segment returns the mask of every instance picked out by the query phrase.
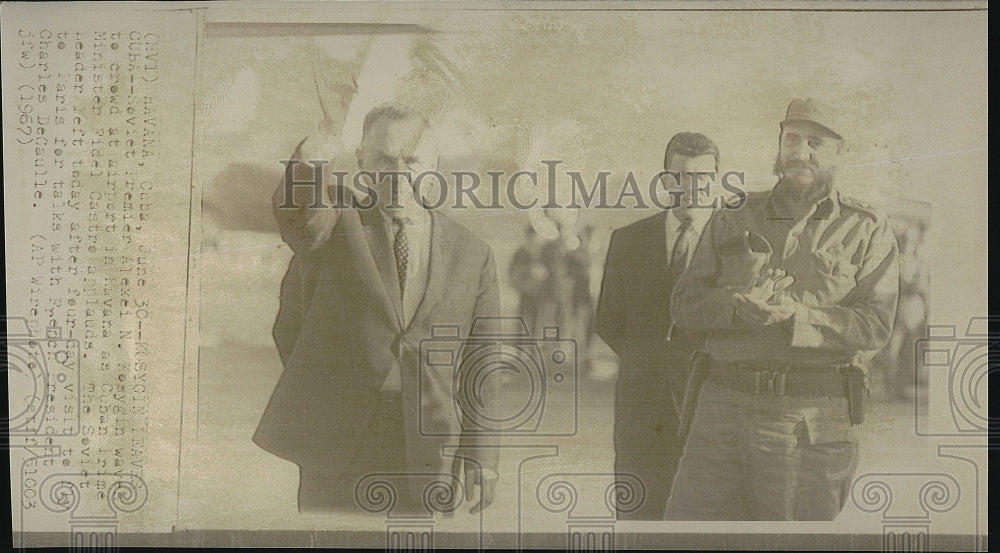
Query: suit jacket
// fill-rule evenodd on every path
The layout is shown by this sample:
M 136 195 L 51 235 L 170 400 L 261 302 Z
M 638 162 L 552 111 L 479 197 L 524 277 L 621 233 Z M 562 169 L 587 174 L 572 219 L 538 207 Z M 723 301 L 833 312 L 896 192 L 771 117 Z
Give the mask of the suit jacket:
M 669 274 L 665 229 L 668 212 L 664 211 L 615 231 L 611 238 L 597 311 L 597 332 L 619 356 L 620 366 L 616 388 L 615 411 L 615 447 L 619 458 L 660 448 L 666 454 L 675 453 L 678 457 L 683 444 L 677 437 L 678 418 L 689 373 L 692 355 L 699 344 L 698 337 L 676 329 L 671 333 L 670 299 L 674 284 Z
M 460 339 L 467 336 L 475 318 L 499 316 L 499 296 L 495 262 L 491 249 L 475 235 L 443 214 L 432 212 L 429 276 L 425 295 L 410 323 L 404 326 L 394 254 L 385 231 L 383 218 L 373 210 L 344 209 L 328 240 L 313 250 L 294 254 L 281 286 L 281 306 L 272 333 L 285 369 L 252 438 L 256 444 L 274 454 L 300 465 L 335 467 L 349 463 L 354 449 L 365 442 L 364 423 L 386 404 L 378 401 L 380 389 L 390 368 L 399 367 L 401 376 L 407 471 L 412 472 L 448 472 L 452 459 L 442 455 L 442 445 L 462 445 L 466 456 L 495 471 L 497 464 L 497 438 L 463 431 L 463 415 L 454 402 L 454 379 L 460 358 L 450 367 L 420 367 L 420 342 L 431 339 L 434 325 L 459 325 Z M 489 379 L 483 392 L 488 402 L 497 395 L 496 379 Z M 459 352 L 461 344 L 450 338 L 437 345 Z

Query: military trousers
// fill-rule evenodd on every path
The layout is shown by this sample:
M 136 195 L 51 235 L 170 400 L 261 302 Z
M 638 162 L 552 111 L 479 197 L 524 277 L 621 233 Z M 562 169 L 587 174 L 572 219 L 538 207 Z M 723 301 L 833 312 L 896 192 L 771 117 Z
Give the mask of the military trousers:
M 664 515 L 667 520 L 832 520 L 841 512 L 848 496 L 858 461 L 858 446 L 851 429 L 846 397 L 806 396 L 783 396 L 736 391 L 707 380 L 699 393 L 688 437 Z

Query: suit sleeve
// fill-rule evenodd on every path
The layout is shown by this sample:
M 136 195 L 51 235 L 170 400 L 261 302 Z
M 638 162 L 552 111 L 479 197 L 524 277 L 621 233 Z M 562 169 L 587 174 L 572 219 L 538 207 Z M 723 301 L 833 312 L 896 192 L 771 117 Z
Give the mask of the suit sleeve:
M 625 260 L 627 253 L 620 233 L 616 231 L 612 235 L 606 259 L 596 315 L 596 330 L 598 335 L 618 354 L 626 348 L 626 322 L 627 289 L 625 281 L 625 271 L 628 265 Z
M 304 266 L 306 262 L 303 254 L 295 254 L 292 258 L 281 284 L 279 308 L 272 330 L 272 337 L 278 350 L 283 365 L 287 366 L 292 354 L 303 324 L 310 287 L 308 281 L 309 273 Z
M 690 263 L 675 286 L 671 301 L 671 312 L 675 323 L 684 329 L 695 332 L 703 332 L 734 327 L 735 296 L 736 287 L 720 285 L 718 281 L 721 274 L 721 265 L 718 247 L 725 238 L 725 218 L 721 211 L 717 211 L 710 220 L 699 241 Z
M 282 207 L 286 199 L 286 180 L 283 175 L 271 197 L 272 208 L 282 239 L 290 246 L 294 253 L 281 285 L 279 310 L 272 328 L 272 335 L 283 364 L 287 364 L 299 335 L 313 291 L 312 253 L 321 245 L 328 241 L 339 218 L 339 211 L 330 207 L 312 209 L 308 207 L 313 201 L 312 193 L 316 189 L 308 186 L 297 186 L 293 188 L 293 202 L 297 207 Z M 319 156 L 314 152 L 326 147 L 314 143 L 319 141 L 307 137 L 300 142 L 291 156 L 291 160 L 310 159 Z M 312 182 L 314 175 L 311 164 L 299 163 L 294 166 L 292 173 L 295 182 Z
M 493 318 L 501 316 L 501 303 L 496 264 L 493 252 L 489 248 L 486 260 L 481 272 L 477 299 L 475 304 L 473 321 L 478 318 Z M 463 433 L 461 440 L 463 446 L 471 446 L 466 453 L 479 462 L 482 467 L 498 473 L 499 443 L 499 433 Z M 484 403 L 487 409 L 496 409 L 502 399 L 502 382 L 495 376 L 484 380 L 482 392 Z
M 288 206 L 286 202 L 287 189 L 289 185 L 284 174 L 272 195 L 272 210 L 278 225 L 282 239 L 297 253 L 306 253 L 314 250 L 328 240 L 339 217 L 339 210 L 331 208 L 329 198 L 323 197 L 318 200 L 324 207 L 311 208 L 315 200 L 313 194 L 316 189 L 308 185 L 316 179 L 323 180 L 323 174 L 315 175 L 313 165 L 303 162 L 294 163 L 304 157 L 312 160 L 316 155 L 309 152 L 320 148 L 312 143 L 312 139 L 307 137 L 301 141 L 291 157 L 293 183 L 305 183 L 292 187 L 292 206 Z M 324 173 L 329 170 L 329 165 L 323 165 Z

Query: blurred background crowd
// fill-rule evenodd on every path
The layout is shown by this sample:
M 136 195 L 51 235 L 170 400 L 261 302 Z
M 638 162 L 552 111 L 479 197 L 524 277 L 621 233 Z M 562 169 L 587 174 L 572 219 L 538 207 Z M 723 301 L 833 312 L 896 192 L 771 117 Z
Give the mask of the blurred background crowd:
M 617 368 L 614 356 L 594 333 L 593 323 L 603 266 L 606 243 L 595 244 L 594 225 L 580 225 L 577 210 L 540 210 L 534 213 L 524 231 L 524 236 L 508 266 L 507 275 L 511 286 L 517 293 L 518 315 L 524 318 L 534 336 L 541 336 L 542 327 L 557 326 L 565 336 L 576 340 L 583 355 L 580 361 L 583 374 L 595 381 L 614 380 Z M 929 276 L 924 255 L 922 238 L 929 221 L 918 205 L 908 205 L 905 213 L 899 211 L 891 217 L 900 251 L 900 297 L 893 334 L 888 345 L 876 358 L 870 382 L 875 397 L 887 400 L 913 400 L 918 394 L 926 393 L 927 374 L 919 374 L 915 355 L 916 341 L 925 336 L 928 317 Z

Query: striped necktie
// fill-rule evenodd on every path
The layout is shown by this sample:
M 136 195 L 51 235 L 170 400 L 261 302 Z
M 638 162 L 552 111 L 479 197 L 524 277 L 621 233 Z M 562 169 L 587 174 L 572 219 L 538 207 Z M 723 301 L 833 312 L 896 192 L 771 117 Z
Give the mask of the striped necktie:
M 393 221 L 397 228 L 394 241 L 394 251 L 396 260 L 396 264 L 399 280 L 401 297 L 404 294 L 407 275 L 409 251 L 409 245 L 406 233 L 406 226 L 409 220 L 401 218 L 394 218 Z
M 684 220 L 678 230 L 678 236 L 674 244 L 672 252 L 669 273 L 670 277 L 674 282 L 678 279 L 687 267 L 689 255 L 696 235 L 690 221 Z

